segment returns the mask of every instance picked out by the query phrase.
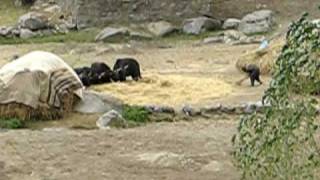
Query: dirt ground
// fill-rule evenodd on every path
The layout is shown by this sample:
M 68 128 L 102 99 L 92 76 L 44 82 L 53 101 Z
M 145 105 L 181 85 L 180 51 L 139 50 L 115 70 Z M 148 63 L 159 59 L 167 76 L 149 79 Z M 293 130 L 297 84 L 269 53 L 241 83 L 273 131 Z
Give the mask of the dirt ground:
M 170 179 L 175 180 L 181 179 L 202 180 L 239 179 L 239 174 L 232 164 L 231 151 L 231 138 L 234 133 L 239 117 L 218 117 L 207 120 L 181 121 L 173 123 L 162 123 L 150 124 L 139 128 L 101 131 L 97 130 L 74 130 L 62 128 L 67 127 L 81 126 L 81 123 L 95 124 L 98 115 L 84 116 L 78 114 L 59 121 L 51 121 L 34 129 L 49 127 L 42 130 L 28 130 L 0 132 L 0 179 L 27 180 L 65 180 L 74 179 L 85 180 L 89 179 L 150 180 Z M 236 60 L 243 52 L 254 50 L 258 45 L 233 46 L 225 45 L 214 45 L 198 46 L 193 42 L 177 42 L 167 44 L 144 44 L 134 43 L 127 45 L 84 44 L 52 44 L 7 46 L 0 46 L 0 64 L 7 63 L 14 54 L 20 55 L 32 50 L 45 50 L 58 54 L 71 65 L 75 67 L 89 64 L 95 61 L 103 61 L 111 66 L 117 57 L 130 56 L 138 59 L 142 67 L 142 74 L 175 75 L 203 78 L 217 78 L 229 86 L 231 90 L 225 94 L 209 98 L 196 105 L 202 105 L 222 103 L 226 104 L 241 103 L 260 100 L 261 96 L 266 88 L 270 79 L 269 77 L 262 77 L 265 84 L 252 88 L 247 80 L 242 86 L 234 85 L 243 75 L 235 67 Z M 224 89 L 217 89 L 214 91 L 224 91 Z
M 231 137 L 235 131 L 235 123 L 231 121 L 218 121 L 198 120 L 191 122 L 165 123 L 150 124 L 146 126 L 133 129 L 119 130 L 113 129 L 105 131 L 99 131 L 97 130 L 89 131 L 58 129 L 48 129 L 41 131 L 29 131 L 25 130 L 4 132 L 0 133 L 0 179 L 7 180 L 68 180 L 72 179 L 83 180 L 93 179 L 98 180 L 149 180 L 153 179 L 174 180 L 183 179 L 188 180 L 231 180 L 240 179 L 237 171 L 233 166 L 230 154 L 231 150 Z

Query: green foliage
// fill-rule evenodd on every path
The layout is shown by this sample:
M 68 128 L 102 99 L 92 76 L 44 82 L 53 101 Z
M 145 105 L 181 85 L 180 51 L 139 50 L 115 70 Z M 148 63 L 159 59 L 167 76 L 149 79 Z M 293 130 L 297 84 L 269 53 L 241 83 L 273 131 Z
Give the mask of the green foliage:
M 145 123 L 149 121 L 149 112 L 142 107 L 136 106 L 125 106 L 123 110 L 122 115 L 127 121 L 129 121 L 137 123 Z
M 315 25 L 306 19 L 308 15 L 304 14 L 301 19 L 291 24 L 286 36 L 286 43 L 281 53 L 276 62 L 275 72 L 271 83 L 263 98 L 263 102 L 269 105 L 266 109 L 263 114 L 255 114 L 242 117 L 238 128 L 238 132 L 232 139 L 234 150 L 233 155 L 235 159 L 235 163 L 242 172 L 242 179 L 316 179 L 316 172 L 320 162 L 319 149 L 315 140 L 315 134 L 318 128 L 316 121 L 316 109 L 317 101 L 311 94 L 318 89 L 320 83 L 319 72 L 319 66 L 320 34 Z
M 20 120 L 15 118 L 10 118 L 12 119 L 0 119 L 0 128 L 11 129 L 17 129 L 24 128 L 25 126 L 24 122 Z

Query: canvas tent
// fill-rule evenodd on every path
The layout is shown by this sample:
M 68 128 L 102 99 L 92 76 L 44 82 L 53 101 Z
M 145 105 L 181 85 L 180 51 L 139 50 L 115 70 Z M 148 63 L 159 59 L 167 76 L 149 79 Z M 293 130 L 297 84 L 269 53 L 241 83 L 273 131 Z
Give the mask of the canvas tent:
M 62 59 L 52 53 L 40 51 L 34 51 L 23 56 L 3 66 L 0 70 L 0 117 L 17 117 L 24 120 L 29 119 L 56 119 L 61 117 L 65 113 L 71 110 L 76 102 L 82 98 L 83 85 L 78 77 L 71 67 L 66 64 Z

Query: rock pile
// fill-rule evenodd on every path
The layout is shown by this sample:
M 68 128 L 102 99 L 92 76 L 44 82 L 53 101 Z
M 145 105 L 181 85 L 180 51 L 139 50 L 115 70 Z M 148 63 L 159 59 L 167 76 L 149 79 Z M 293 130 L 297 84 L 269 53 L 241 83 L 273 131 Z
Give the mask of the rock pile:
M 256 102 L 249 102 L 245 104 L 231 105 L 224 105 L 220 104 L 216 105 L 201 107 L 194 107 L 190 105 L 185 105 L 180 109 L 182 110 L 178 110 L 172 107 L 163 106 L 149 105 L 143 107 L 149 112 L 152 113 L 161 113 L 175 115 L 181 114 L 192 117 L 198 116 L 207 117 L 205 118 L 210 117 L 214 115 L 228 114 L 231 115 L 250 114 L 256 112 L 262 112 L 265 108 L 269 106 L 269 105 L 264 104 L 260 101 Z

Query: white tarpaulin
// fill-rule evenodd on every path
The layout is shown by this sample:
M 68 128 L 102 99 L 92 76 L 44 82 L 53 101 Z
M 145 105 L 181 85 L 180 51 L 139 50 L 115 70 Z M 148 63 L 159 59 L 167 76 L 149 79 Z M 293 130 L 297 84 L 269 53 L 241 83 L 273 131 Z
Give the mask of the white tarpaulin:
M 36 109 L 41 105 L 45 105 L 49 107 L 53 107 L 60 108 L 64 96 L 72 93 L 81 99 L 83 88 L 81 81 L 71 67 L 65 63 L 62 59 L 52 53 L 40 51 L 34 51 L 23 56 L 3 66 L 0 70 L 0 105 L 8 104 L 12 103 L 23 104 Z

